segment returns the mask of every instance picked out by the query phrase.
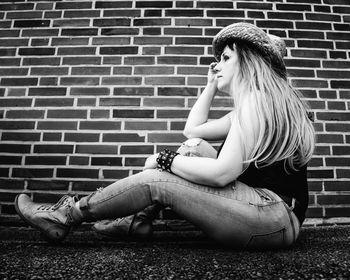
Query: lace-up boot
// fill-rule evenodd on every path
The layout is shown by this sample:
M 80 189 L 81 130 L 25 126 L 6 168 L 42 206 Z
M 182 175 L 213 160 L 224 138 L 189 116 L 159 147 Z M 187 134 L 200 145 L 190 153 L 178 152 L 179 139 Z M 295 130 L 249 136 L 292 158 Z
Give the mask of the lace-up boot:
M 55 242 L 63 240 L 68 233 L 71 226 L 81 223 L 82 217 L 80 210 L 76 208 L 75 203 L 77 202 L 77 198 L 66 195 L 61 198 L 57 203 L 53 205 L 34 203 L 28 195 L 24 194 L 21 194 L 16 197 L 15 204 L 16 211 L 23 220 L 35 228 L 41 231 L 45 238 L 51 241 Z

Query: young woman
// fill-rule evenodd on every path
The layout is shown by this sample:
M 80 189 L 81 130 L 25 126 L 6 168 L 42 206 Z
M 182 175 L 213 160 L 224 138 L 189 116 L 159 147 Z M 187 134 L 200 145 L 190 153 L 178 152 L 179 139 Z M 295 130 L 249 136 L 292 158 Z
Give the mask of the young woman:
M 183 134 L 189 138 L 202 138 L 185 143 L 182 154 L 166 150 L 151 156 L 146 160 L 144 171 L 118 181 L 79 200 L 75 197 L 65 196 L 56 204 L 52 206 L 42 205 L 32 202 L 29 196 L 22 194 L 16 197 L 16 211 L 28 223 L 43 232 L 48 239 L 55 241 L 62 240 L 68 232 L 71 226 L 87 221 L 96 221 L 109 218 L 126 217 L 154 204 L 170 207 L 174 211 L 195 225 L 216 241 L 232 246 L 247 247 L 284 247 L 292 245 L 298 236 L 308 203 L 308 193 L 306 167 L 312 155 L 314 147 L 314 130 L 305 105 L 301 100 L 298 93 L 287 82 L 284 62 L 285 46 L 281 39 L 267 34 L 256 26 L 246 23 L 236 23 L 222 29 L 213 39 L 213 52 L 218 62 L 210 64 L 207 86 L 191 110 Z M 207 121 L 211 104 L 218 90 L 230 94 L 234 104 L 233 111 L 221 118 L 213 121 Z M 200 139 L 213 140 L 225 140 L 218 154 L 208 143 Z

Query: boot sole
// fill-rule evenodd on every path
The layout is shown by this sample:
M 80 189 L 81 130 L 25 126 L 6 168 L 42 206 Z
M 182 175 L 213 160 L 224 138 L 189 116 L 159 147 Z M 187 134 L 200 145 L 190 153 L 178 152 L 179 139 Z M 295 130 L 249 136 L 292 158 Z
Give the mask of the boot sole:
M 18 215 L 27 223 L 32 227 L 38 230 L 39 230 L 42 235 L 48 242 L 52 243 L 56 243 L 61 241 L 65 238 L 68 233 L 68 232 L 61 237 L 62 238 L 54 239 L 38 226 L 33 223 L 24 216 L 21 212 L 18 206 L 18 199 L 20 195 L 20 194 L 16 196 L 15 201 L 15 209 Z

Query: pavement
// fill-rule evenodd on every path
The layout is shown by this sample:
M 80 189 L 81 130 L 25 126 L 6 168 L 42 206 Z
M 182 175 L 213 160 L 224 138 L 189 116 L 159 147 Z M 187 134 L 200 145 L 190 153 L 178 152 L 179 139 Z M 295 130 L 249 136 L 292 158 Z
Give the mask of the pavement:
M 323 226 L 302 228 L 298 241 L 293 247 L 281 250 L 235 250 L 223 247 L 206 238 L 203 234 L 197 231 L 182 231 L 156 232 L 151 240 L 144 241 L 129 239 L 110 240 L 97 235 L 91 231 L 87 230 L 70 233 L 65 241 L 57 245 L 49 244 L 42 240 L 38 232 L 29 228 L 0 227 L 0 279 L 350 279 L 350 224 L 340 226 Z

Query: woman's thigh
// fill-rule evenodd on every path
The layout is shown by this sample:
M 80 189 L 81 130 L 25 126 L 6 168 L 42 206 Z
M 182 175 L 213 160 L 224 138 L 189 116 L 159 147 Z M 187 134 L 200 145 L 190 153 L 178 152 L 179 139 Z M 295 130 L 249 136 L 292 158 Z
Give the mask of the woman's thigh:
M 155 170 L 147 170 L 138 174 L 125 178 L 111 185 L 89 197 L 87 203 L 90 213 L 95 219 L 120 217 L 132 214 L 152 204 L 157 203 L 168 206 L 175 212 L 195 225 L 209 236 L 220 242 L 230 245 L 243 247 L 247 246 L 260 247 L 278 247 L 290 245 L 296 237 L 291 234 L 291 222 L 286 208 L 283 202 L 266 191 L 262 190 L 258 191 L 237 181 L 223 188 L 216 188 L 192 183 L 172 174 Z

